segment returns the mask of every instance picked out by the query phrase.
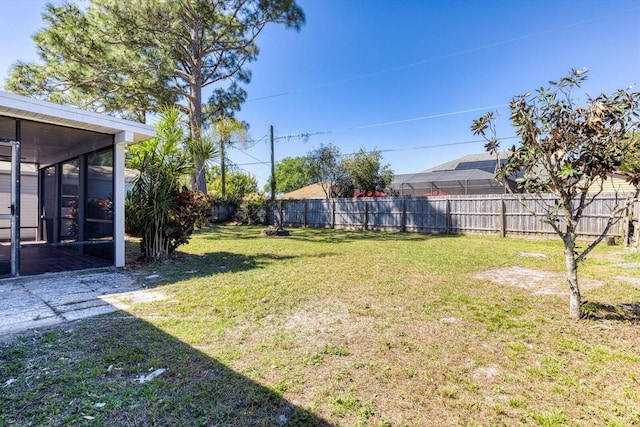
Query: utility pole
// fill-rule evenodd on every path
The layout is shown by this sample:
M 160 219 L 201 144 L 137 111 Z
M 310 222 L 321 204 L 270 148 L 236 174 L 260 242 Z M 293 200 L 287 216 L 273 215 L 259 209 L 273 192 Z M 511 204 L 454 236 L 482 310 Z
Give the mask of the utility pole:
M 225 157 L 225 152 L 224 148 L 225 142 L 223 138 L 221 136 L 220 141 L 220 148 L 221 170 L 221 195 L 223 200 L 225 199 L 226 193 L 226 173 L 225 168 L 226 170 Z
M 268 205 L 269 206 L 268 213 L 269 223 L 273 224 L 275 221 L 275 205 L 276 207 L 275 198 L 275 192 L 276 188 L 275 173 L 274 147 L 274 132 L 273 125 L 270 125 L 270 142 L 271 164 L 271 196 L 270 201 Z
M 274 149 L 274 133 L 273 124 L 270 127 L 270 141 L 271 163 L 271 200 L 272 204 L 275 203 L 276 182 L 275 175 Z

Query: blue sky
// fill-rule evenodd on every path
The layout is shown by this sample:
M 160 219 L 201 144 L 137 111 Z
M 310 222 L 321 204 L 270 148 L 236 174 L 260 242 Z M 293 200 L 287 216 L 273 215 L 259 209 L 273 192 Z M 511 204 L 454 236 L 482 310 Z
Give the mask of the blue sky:
M 549 80 L 560 78 L 572 68 L 588 67 L 590 77 L 578 96 L 584 100 L 586 96 L 623 89 L 640 82 L 640 0 L 571 1 L 565 0 L 543 1 L 311 0 L 297 0 L 307 15 L 307 22 L 299 33 L 279 27 L 267 28 L 258 40 L 262 52 L 252 65 L 253 79 L 247 88 L 250 97 L 237 117 L 250 123 L 251 147 L 228 151 L 232 162 L 257 177 L 262 186 L 270 174 L 268 134 L 270 124 L 275 127 L 275 159 L 304 155 L 321 144 L 334 143 L 347 155 L 361 148 L 382 150 L 383 158 L 397 174 L 417 172 L 466 154 L 483 152 L 483 144 L 468 131 L 471 121 L 487 111 L 498 111 L 498 136 L 513 136 L 506 106 L 513 96 L 546 85 Z M 0 79 L 4 80 L 10 65 L 16 60 L 35 60 L 35 51 L 30 36 L 43 26 L 40 16 L 46 2 L 39 0 L 0 0 L 0 16 L 3 22 L 3 36 L 0 42 Z M 312 133 L 308 138 L 286 136 Z

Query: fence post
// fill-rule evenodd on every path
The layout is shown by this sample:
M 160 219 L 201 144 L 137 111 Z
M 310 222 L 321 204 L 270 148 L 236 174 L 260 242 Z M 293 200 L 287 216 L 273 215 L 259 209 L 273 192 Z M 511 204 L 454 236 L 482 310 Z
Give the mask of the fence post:
M 267 200 L 266 203 L 267 208 L 265 213 L 266 215 L 265 222 L 266 220 L 267 225 L 273 225 L 275 220 L 275 206 L 272 202 L 271 200 Z
M 334 229 L 335 227 L 335 200 L 333 197 L 331 200 L 331 228 Z
M 446 234 L 450 234 L 451 232 L 452 225 L 451 214 L 451 210 L 450 201 L 448 198 L 446 199 L 445 212 Z
M 623 230 L 623 247 L 629 247 L 630 243 L 630 226 L 634 211 L 633 210 L 634 204 L 632 203 L 627 206 L 627 207 L 624 213 L 624 217 L 622 226 Z
M 307 203 L 308 203 L 307 199 L 304 199 L 303 204 L 303 228 L 307 228 L 307 216 L 308 208 Z
M 401 207 L 402 205 L 401 222 L 401 232 L 406 232 L 406 199 L 407 198 L 403 197 Z
M 364 230 L 368 230 L 368 206 L 367 202 L 364 197 L 363 200 L 364 205 L 363 218 L 363 224 Z
M 636 249 L 640 249 L 640 201 L 637 201 L 635 204 L 634 214 L 635 218 L 633 233 L 633 237 L 635 246 Z
M 501 196 L 500 201 L 500 234 L 502 238 L 506 238 L 506 208 L 505 203 L 503 198 Z
M 278 222 L 281 227 L 284 226 L 283 222 L 283 209 L 282 204 L 283 206 L 283 201 L 281 200 L 279 200 L 277 204 L 278 208 L 279 217 Z

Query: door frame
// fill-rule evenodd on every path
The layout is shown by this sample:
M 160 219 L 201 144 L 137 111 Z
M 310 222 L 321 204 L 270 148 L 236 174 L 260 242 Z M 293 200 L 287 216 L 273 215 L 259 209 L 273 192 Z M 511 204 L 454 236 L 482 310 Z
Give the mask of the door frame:
M 20 170 L 21 148 L 20 141 L 0 139 L 0 146 L 11 147 L 11 203 L 8 207 L 11 213 L 5 214 L 0 214 L 0 219 L 5 220 L 10 220 L 10 227 L 11 245 L 10 250 L 11 276 L 18 276 L 20 269 Z

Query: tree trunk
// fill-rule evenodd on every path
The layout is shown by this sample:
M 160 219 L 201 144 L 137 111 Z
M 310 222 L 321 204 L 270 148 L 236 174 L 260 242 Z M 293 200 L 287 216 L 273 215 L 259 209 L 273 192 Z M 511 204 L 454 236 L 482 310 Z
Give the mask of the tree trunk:
M 570 316 L 572 319 L 577 321 L 581 319 L 582 315 L 582 306 L 581 295 L 578 283 L 577 269 L 578 267 L 575 257 L 575 233 L 567 233 L 564 239 L 567 283 L 570 291 L 570 305 L 569 303 Z
M 202 119 L 201 88 L 194 88 L 192 85 L 191 95 L 188 99 L 189 117 L 189 125 L 190 137 L 192 141 L 198 141 L 202 135 Z M 203 191 L 206 195 L 206 181 L 204 171 L 204 161 L 196 155 L 192 158 L 194 169 L 191 178 L 192 189 Z
M 221 195 L 223 200 L 225 199 L 226 195 L 226 173 L 225 154 L 224 147 L 225 143 L 223 139 L 221 137 L 220 144 L 220 148 L 221 170 Z
M 193 190 L 199 190 L 206 194 L 207 194 L 206 183 L 205 164 L 205 160 L 196 155 L 193 159 L 194 165 L 194 170 L 191 181 Z M 199 102 L 195 102 L 190 105 L 191 114 L 190 119 L 190 130 L 191 138 L 195 141 L 199 140 L 202 136 L 202 106 Z
M 201 139 L 202 135 L 203 120 L 202 105 L 202 85 L 201 64 L 197 60 L 193 66 L 192 75 L 189 84 L 190 93 L 188 97 L 189 119 L 190 136 L 193 141 L 197 141 Z M 207 195 L 205 170 L 204 163 L 206 159 L 202 159 L 197 157 L 193 159 L 194 165 L 194 171 L 191 179 L 192 189 L 201 191 Z
M 195 183 L 194 190 L 199 190 L 206 194 L 207 194 L 206 181 L 206 173 L 203 159 L 195 159 L 195 172 L 194 170 L 195 178 Z

